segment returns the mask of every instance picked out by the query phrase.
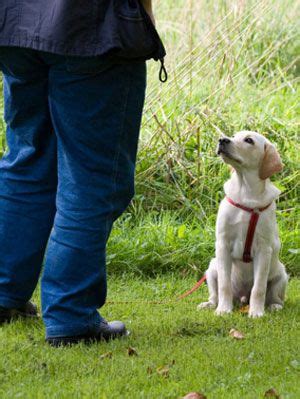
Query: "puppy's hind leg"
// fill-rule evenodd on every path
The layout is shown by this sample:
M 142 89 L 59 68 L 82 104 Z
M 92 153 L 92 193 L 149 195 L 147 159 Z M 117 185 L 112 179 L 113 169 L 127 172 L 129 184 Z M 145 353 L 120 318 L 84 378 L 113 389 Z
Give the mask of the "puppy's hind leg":
M 285 293 L 288 281 L 288 276 L 283 265 L 280 262 L 279 269 L 279 274 L 270 281 L 268 282 L 266 300 L 266 304 L 271 312 L 272 311 L 280 310 L 283 308 Z
M 218 301 L 218 282 L 217 269 L 216 258 L 213 258 L 210 263 L 208 270 L 206 272 L 206 276 L 209 293 L 209 299 L 207 302 L 203 302 L 198 305 L 197 309 L 199 310 L 207 308 L 216 308 Z

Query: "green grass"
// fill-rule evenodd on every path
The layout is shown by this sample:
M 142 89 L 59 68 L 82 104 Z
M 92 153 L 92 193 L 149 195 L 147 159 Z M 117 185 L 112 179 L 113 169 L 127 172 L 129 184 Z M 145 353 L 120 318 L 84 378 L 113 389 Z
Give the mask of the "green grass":
M 191 273 L 198 277 L 206 270 L 210 260 L 213 256 L 215 244 L 215 221 L 217 210 L 217 205 L 214 213 L 204 216 L 202 220 L 196 217 L 184 217 L 173 210 L 153 211 L 140 215 L 139 213 L 129 212 L 116 224 L 109 242 L 107 260 L 109 270 L 115 274 L 120 274 L 128 272 L 138 275 L 151 276 L 170 271 Z M 288 211 L 281 210 L 277 212 L 277 219 L 280 228 L 282 245 L 280 257 L 287 265 L 288 270 L 291 275 L 299 275 L 299 241 L 298 220 Z
M 285 309 L 257 320 L 250 319 L 236 310 L 231 316 L 217 317 L 210 311 L 196 311 L 196 305 L 207 296 L 207 288 L 202 286 L 196 294 L 180 302 L 162 305 L 146 304 L 147 300 L 164 300 L 175 297 L 192 286 L 194 279 L 165 274 L 165 276 L 153 279 L 139 279 L 126 276 L 122 279 L 111 278 L 110 283 L 109 300 L 134 302 L 126 304 L 106 304 L 102 314 L 109 319 L 119 318 L 125 321 L 131 331 L 131 336 L 123 340 L 86 346 L 82 345 L 76 347 L 55 349 L 44 344 L 44 334 L 42 322 L 18 322 L 0 328 L 0 397 L 5 399 L 16 398 L 30 399 L 35 398 L 99 398 L 154 399 L 179 398 L 191 391 L 200 391 L 210 399 L 263 399 L 264 392 L 273 387 L 285 399 L 298 399 L 300 394 L 299 377 L 300 368 L 299 347 L 300 315 L 299 298 L 300 280 L 294 279 L 290 281 Z M 237 341 L 229 336 L 230 328 L 235 328 L 245 334 L 245 340 Z M 138 356 L 128 356 L 128 346 L 136 348 Z M 168 376 L 161 375 L 157 370 L 167 366 Z M 100 358 L 111 351 L 111 357 Z

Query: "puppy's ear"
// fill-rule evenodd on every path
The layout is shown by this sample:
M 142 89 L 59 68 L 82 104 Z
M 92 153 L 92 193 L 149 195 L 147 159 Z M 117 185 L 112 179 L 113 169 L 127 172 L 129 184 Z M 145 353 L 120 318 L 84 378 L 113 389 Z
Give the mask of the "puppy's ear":
M 283 169 L 283 165 L 279 154 L 276 149 L 272 144 L 268 143 L 266 144 L 265 145 L 265 151 L 263 159 L 260 168 L 259 173 L 259 177 L 264 180 L 270 177 L 274 174 L 281 171 Z

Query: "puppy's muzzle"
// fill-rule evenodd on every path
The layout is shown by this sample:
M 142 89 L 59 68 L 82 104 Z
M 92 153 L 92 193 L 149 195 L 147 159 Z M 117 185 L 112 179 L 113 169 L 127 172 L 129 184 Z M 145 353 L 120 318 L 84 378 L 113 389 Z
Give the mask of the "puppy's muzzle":
M 226 138 L 220 138 L 219 141 L 217 152 L 218 155 L 222 153 L 228 153 L 228 149 L 229 145 L 231 142 L 231 140 L 225 137 Z

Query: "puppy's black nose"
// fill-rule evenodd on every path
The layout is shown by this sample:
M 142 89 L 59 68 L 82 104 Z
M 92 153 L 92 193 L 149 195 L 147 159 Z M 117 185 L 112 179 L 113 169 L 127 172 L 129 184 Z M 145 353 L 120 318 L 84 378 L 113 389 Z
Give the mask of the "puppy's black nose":
M 225 145 L 230 143 L 230 139 L 226 138 L 220 138 L 219 141 L 220 146 L 221 145 Z

